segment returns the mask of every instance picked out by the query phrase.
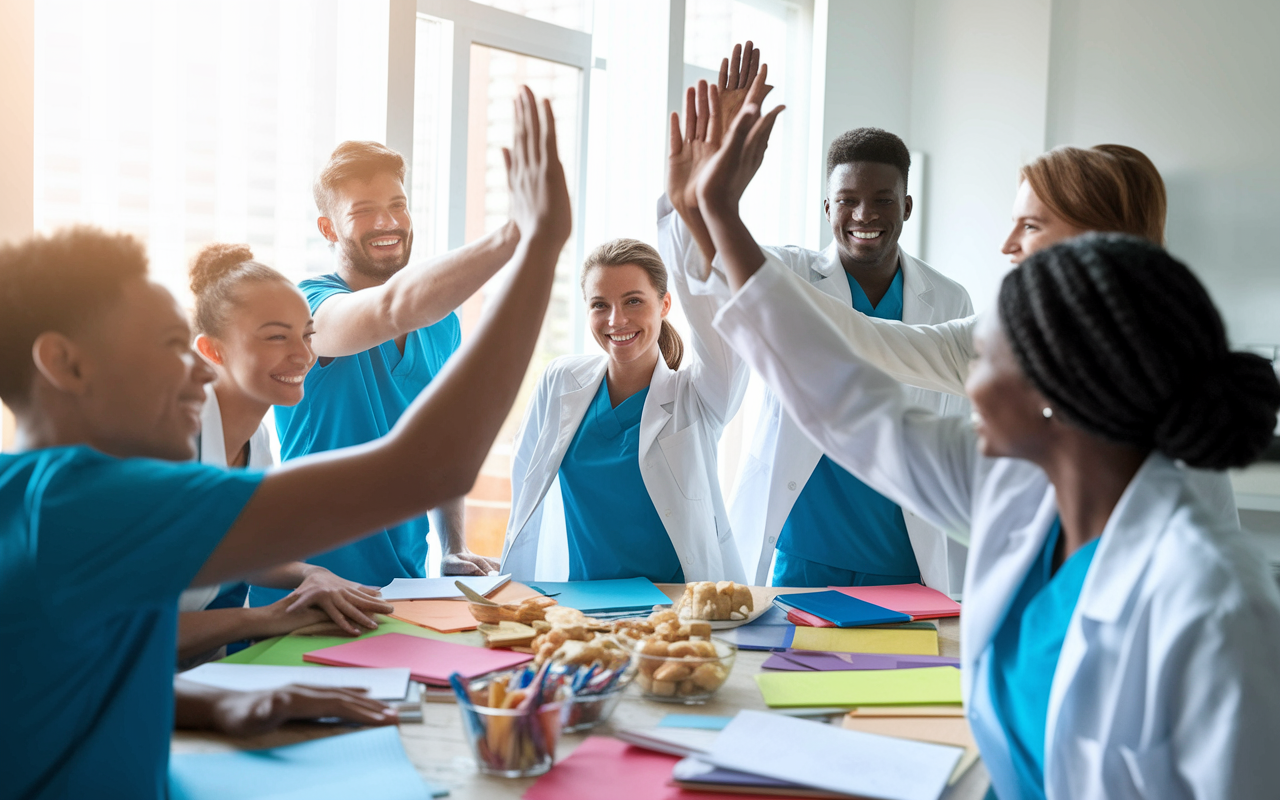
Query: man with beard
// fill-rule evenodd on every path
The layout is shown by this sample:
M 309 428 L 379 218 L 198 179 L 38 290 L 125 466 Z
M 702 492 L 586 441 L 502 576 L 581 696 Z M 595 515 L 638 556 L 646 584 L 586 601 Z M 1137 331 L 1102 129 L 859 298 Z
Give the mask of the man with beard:
M 319 361 L 306 377 L 304 399 L 295 406 L 274 409 L 284 459 L 365 443 L 387 435 L 405 409 L 439 371 L 461 342 L 460 322 L 454 311 L 512 257 L 521 234 L 511 221 L 494 233 L 435 259 L 410 261 L 413 234 L 404 181 L 406 164 L 400 154 L 376 142 L 347 141 L 337 146 L 312 188 L 319 213 L 318 226 L 335 255 L 335 272 L 301 281 L 300 286 L 314 314 L 316 332 L 311 344 Z M 309 560 L 351 580 L 380 587 L 399 577 L 424 577 L 430 521 L 423 515 Z M 460 497 L 436 507 L 434 515 L 443 545 L 442 568 L 445 574 L 487 574 L 498 562 L 469 552 L 463 538 L 463 501 Z M 252 587 L 250 605 L 268 604 L 283 595 L 279 591 Z

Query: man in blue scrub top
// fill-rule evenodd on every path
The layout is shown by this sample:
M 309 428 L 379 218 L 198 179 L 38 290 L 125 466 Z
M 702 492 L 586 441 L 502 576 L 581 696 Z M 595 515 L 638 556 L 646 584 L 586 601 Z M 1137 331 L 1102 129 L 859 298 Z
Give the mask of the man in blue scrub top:
M 853 308 L 869 316 L 902 321 L 908 298 L 919 306 L 919 297 L 904 298 L 905 270 L 916 270 L 926 276 L 931 303 L 948 318 L 973 313 L 965 290 L 899 250 L 898 243 L 904 224 L 912 212 L 912 198 L 906 193 L 910 154 L 899 136 L 876 128 L 860 128 L 846 132 L 831 143 L 828 155 L 828 195 L 823 204 L 835 239 L 826 252 L 814 255 L 825 261 L 836 260 L 849 291 Z M 772 582 L 778 586 L 879 585 L 920 582 L 921 576 L 902 509 L 823 455 L 796 497 L 777 540 Z M 931 321 L 910 317 L 907 322 Z
M 284 459 L 365 443 L 387 434 L 414 397 L 431 381 L 462 341 L 456 309 L 510 258 L 520 237 L 516 226 L 509 222 L 494 233 L 439 258 L 410 262 L 413 233 L 404 185 L 405 163 L 399 153 L 374 142 L 347 141 L 337 147 L 313 186 L 320 230 L 334 251 L 336 272 L 303 281 L 300 286 L 314 313 L 316 332 L 311 344 L 319 360 L 306 378 L 304 398 L 297 406 L 274 409 Z M 309 560 L 347 579 L 382 587 L 397 577 L 425 577 L 429 520 L 425 515 L 375 533 L 368 538 Z M 442 564 L 444 574 L 487 574 L 498 562 L 470 553 L 464 542 L 462 497 L 438 506 L 436 520 L 443 545 Z M 251 605 L 265 605 L 285 595 L 282 591 L 254 587 L 251 592 Z

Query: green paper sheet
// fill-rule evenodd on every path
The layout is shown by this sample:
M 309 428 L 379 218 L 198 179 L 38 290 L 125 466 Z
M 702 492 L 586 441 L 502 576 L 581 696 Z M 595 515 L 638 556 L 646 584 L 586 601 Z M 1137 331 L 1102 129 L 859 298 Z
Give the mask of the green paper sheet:
M 755 677 L 767 706 L 783 708 L 961 703 L 960 672 L 954 667 L 945 666 L 914 669 L 762 673 Z
M 475 632 L 442 634 L 414 624 L 378 615 L 379 628 L 359 637 L 321 636 L 285 636 L 264 640 L 221 660 L 221 663 L 255 664 L 322 667 L 303 660 L 303 655 L 316 650 L 387 633 L 398 633 L 464 644 L 481 644 L 481 638 Z

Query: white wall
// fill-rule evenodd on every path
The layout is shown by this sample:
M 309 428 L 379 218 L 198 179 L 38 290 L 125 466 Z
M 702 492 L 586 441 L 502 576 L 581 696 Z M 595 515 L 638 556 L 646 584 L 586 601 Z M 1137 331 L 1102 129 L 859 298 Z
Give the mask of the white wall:
M 0 110 L 0 188 L 0 244 L 30 236 L 33 230 L 34 170 L 34 0 L 5 0 L 0 6 Z M 15 432 L 13 417 L 0 405 L 0 450 L 11 449 Z
M 878 0 L 820 0 L 815 4 L 814 59 L 812 84 L 811 167 L 807 180 L 812 205 L 806 247 L 824 247 L 833 239 L 821 205 L 826 192 L 825 163 L 827 148 L 835 136 L 855 127 L 879 127 L 901 136 L 911 149 L 918 149 L 911 138 L 913 23 L 918 0 L 898 0 L 888 3 Z
M 1043 151 L 1049 33 L 1049 0 L 916 0 L 910 136 L 907 144 L 927 157 L 924 214 L 924 257 L 933 266 L 966 286 L 978 311 L 991 307 L 998 284 L 1010 265 L 999 249 L 1008 233 L 1019 166 Z
M 1140 148 L 1151 157 L 1165 178 L 1170 200 L 1167 233 L 1169 249 L 1199 273 L 1226 317 L 1235 343 L 1280 343 L 1280 269 L 1276 269 L 1276 232 L 1280 230 L 1280 61 L 1280 3 L 1268 0 L 1137 0 L 1054 0 L 1046 145 L 1116 142 Z

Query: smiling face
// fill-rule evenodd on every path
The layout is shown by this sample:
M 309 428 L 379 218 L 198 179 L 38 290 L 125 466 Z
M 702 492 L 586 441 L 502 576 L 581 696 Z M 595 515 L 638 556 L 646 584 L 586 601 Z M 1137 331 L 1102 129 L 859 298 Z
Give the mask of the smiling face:
M 1037 251 L 1087 232 L 1065 220 L 1041 201 L 1032 188 L 1029 181 L 1023 180 L 1019 186 L 1012 210 L 1013 228 L 1002 248 L 1001 252 L 1010 256 L 1011 264 L 1020 264 L 1024 259 Z
M 185 315 L 171 294 L 159 285 L 139 277 L 124 284 L 120 300 L 95 320 L 89 321 L 78 335 L 71 337 L 81 356 L 75 408 L 91 445 L 119 457 L 141 456 L 174 460 L 189 460 L 195 456 L 194 438 L 200 427 L 200 415 L 205 399 L 204 386 L 214 378 L 213 370 L 192 350 L 190 329 Z
M 974 421 L 981 453 L 989 457 L 1016 457 L 1040 463 L 1060 429 L 1044 416 L 1043 410 L 1049 405 L 1046 399 L 1028 380 L 1021 368 L 996 315 L 994 312 L 981 315 L 973 338 L 976 355 L 964 387 L 974 409 Z
M 314 326 L 308 305 L 299 291 L 286 281 L 247 282 L 237 288 L 234 304 L 229 308 L 219 336 L 201 335 L 196 343 L 202 354 L 217 367 L 220 394 L 226 388 L 239 392 L 249 399 L 268 405 L 293 406 L 302 400 L 304 378 L 316 359 L 310 345 Z
M 384 282 L 408 263 L 412 245 L 412 225 L 404 186 L 395 174 L 383 171 L 366 180 L 351 179 L 337 187 L 329 210 L 332 216 L 319 218 L 319 227 L 326 239 L 336 244 L 343 264 L 352 271 L 376 284 Z
M 584 292 L 588 307 L 588 322 L 594 338 L 613 362 L 628 363 L 657 353 L 662 322 L 670 310 L 671 298 L 669 293 L 659 296 L 648 274 L 642 267 L 632 264 L 615 266 L 597 266 L 590 269 L 584 281 Z
M 902 173 L 893 165 L 870 162 L 854 162 L 836 165 L 828 179 L 828 194 L 824 207 L 843 263 L 848 267 L 857 265 L 880 266 L 897 259 L 897 246 L 904 222 L 911 217 L 912 200 L 907 194 Z

